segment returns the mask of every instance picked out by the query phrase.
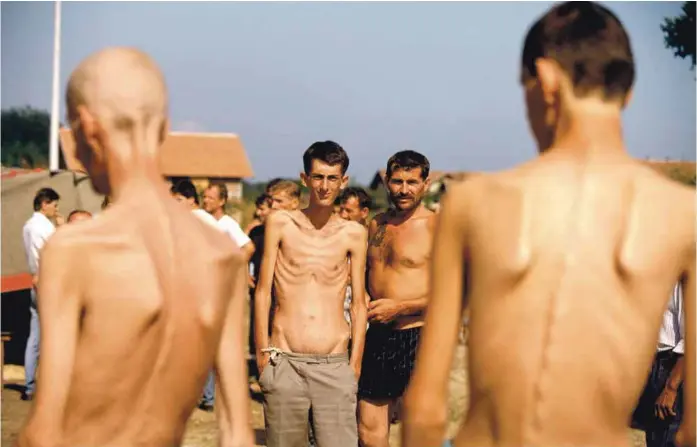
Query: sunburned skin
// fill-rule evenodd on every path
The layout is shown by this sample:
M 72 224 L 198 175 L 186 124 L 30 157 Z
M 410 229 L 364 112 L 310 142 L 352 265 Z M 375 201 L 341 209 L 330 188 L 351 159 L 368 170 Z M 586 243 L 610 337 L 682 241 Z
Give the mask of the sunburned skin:
M 270 345 L 285 351 L 312 354 L 332 354 L 346 352 L 351 333 L 343 313 L 344 300 L 349 278 L 349 267 L 348 258 L 359 249 L 365 250 L 365 229 L 358 223 L 343 220 L 335 216 L 320 230 L 315 228 L 302 211 L 286 211 L 280 210 L 272 213 L 267 220 L 267 237 L 274 241 L 278 248 L 262 265 L 262 272 L 267 262 L 274 268 L 273 285 L 276 302 Z M 362 238 L 364 244 L 359 248 Z
M 417 359 L 417 369 L 448 351 L 454 342 L 462 307 L 463 273 L 468 276 L 469 332 L 469 356 L 470 410 L 453 444 L 457 447 L 474 446 L 557 445 L 629 446 L 627 426 L 652 362 L 661 315 L 676 279 L 683 277 L 687 295 L 694 296 L 695 214 L 694 191 L 663 178 L 626 156 L 596 154 L 580 163 L 549 155 L 515 170 L 480 177 L 452 188 L 445 200 L 435 242 L 434 296 L 443 296 L 430 310 L 440 325 L 429 332 L 447 331 L 447 343 L 435 347 L 428 331 L 423 337 L 424 346 Z M 428 373 L 431 379 L 445 373 L 449 366 L 437 361 Z M 414 374 L 414 393 L 422 390 L 424 376 Z
M 680 281 L 684 289 L 685 347 L 684 415 L 675 440 L 677 445 L 695 446 L 695 189 L 676 183 L 629 156 L 623 137 L 622 113 L 631 101 L 635 69 L 629 38 L 620 20 L 604 6 L 593 2 L 566 2 L 554 5 L 530 29 L 523 44 L 520 81 L 525 100 L 526 113 L 540 156 L 509 170 L 477 176 L 449 188 L 442 203 L 434 240 L 431 294 L 411 385 L 404 399 L 403 447 L 441 447 L 446 431 L 448 383 L 464 309 L 469 310 L 468 351 L 469 410 L 453 442 L 454 446 L 630 447 L 630 421 L 651 368 L 663 315 L 675 284 Z
M 430 288 L 429 271 L 435 214 L 421 206 L 414 214 L 407 219 L 393 217 L 390 212 L 378 215 L 371 221 L 368 250 L 368 292 L 372 300 L 391 299 L 405 305 L 414 300 L 425 299 Z M 424 320 L 423 312 L 419 307 L 412 310 L 405 307 L 391 322 L 394 329 L 405 329 L 423 326 Z
M 169 446 L 180 445 L 187 420 L 196 405 L 208 373 L 214 362 L 219 374 L 220 445 L 254 445 L 248 414 L 248 400 L 243 353 L 243 310 L 246 279 L 243 253 L 225 236 L 199 220 L 170 196 L 159 174 L 157 152 L 167 130 L 167 94 L 161 73 L 148 56 L 134 49 L 114 48 L 98 52 L 81 63 L 72 75 L 68 87 L 68 113 L 78 146 L 78 156 L 86 167 L 96 190 L 115 199 L 112 205 L 94 219 L 62 228 L 47 244 L 41 258 L 41 361 L 37 392 L 31 412 L 17 442 L 18 446 Z

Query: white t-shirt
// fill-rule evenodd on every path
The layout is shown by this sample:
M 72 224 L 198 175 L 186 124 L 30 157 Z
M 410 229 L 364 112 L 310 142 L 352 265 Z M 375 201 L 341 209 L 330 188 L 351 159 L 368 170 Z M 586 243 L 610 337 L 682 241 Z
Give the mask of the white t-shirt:
M 215 222 L 220 230 L 221 230 L 231 238 L 240 248 L 246 245 L 251 242 L 250 238 L 244 232 L 236 221 L 228 215 L 225 215 Z
M 216 228 L 220 228 L 218 226 L 218 221 L 209 213 L 202 209 L 198 208 L 192 211 L 194 215 L 198 217 L 203 221 L 208 224 Z

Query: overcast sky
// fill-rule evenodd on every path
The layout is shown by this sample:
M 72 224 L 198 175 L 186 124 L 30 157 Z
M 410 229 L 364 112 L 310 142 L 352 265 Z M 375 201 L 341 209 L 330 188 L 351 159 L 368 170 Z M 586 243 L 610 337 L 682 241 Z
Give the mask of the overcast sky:
M 508 167 L 535 156 L 535 147 L 525 119 L 522 91 L 518 83 L 520 54 L 526 29 L 551 5 L 547 2 L 285 3 L 64 2 L 61 68 L 62 104 L 67 77 L 81 59 L 104 46 L 121 45 L 135 46 L 151 54 L 164 71 L 170 92 L 173 130 L 239 133 L 258 179 L 296 175 L 301 168 L 301 154 L 313 141 L 332 139 L 343 145 L 352 160 L 348 173 L 365 183 L 393 152 L 408 148 L 425 153 L 435 170 L 490 170 Z M 607 2 L 629 30 L 638 71 L 633 103 L 625 113 L 625 135 L 630 152 L 635 156 L 695 160 L 696 91 L 694 75 L 687 60 L 677 59 L 664 46 L 660 25 L 664 17 L 680 14 L 680 2 Z M 1 107 L 29 105 L 50 110 L 53 21 L 52 2 L 1 2 Z

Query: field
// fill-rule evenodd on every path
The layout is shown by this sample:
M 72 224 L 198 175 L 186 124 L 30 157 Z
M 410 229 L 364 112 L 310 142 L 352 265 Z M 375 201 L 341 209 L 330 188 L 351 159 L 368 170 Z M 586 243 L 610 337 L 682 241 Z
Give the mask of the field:
M 15 438 L 30 408 L 30 403 L 19 400 L 23 372 L 23 368 L 11 365 L 5 367 L 5 385 L 2 391 L 2 445 L 11 445 Z M 457 348 L 453 372 L 451 376 L 451 391 L 449 405 L 449 420 L 448 435 L 452 436 L 457 430 L 459 422 L 464 415 L 468 404 L 467 387 L 467 378 L 464 372 L 465 360 L 465 347 L 461 346 Z M 217 431 L 214 414 L 201 411 L 196 409 L 189 421 L 183 447 L 217 447 Z M 265 445 L 263 431 L 263 417 L 261 405 L 253 400 L 251 408 L 257 444 L 261 446 Z M 642 432 L 635 431 L 631 433 L 632 441 L 632 447 L 645 447 Z M 399 447 L 399 424 L 395 424 L 391 431 L 391 447 Z

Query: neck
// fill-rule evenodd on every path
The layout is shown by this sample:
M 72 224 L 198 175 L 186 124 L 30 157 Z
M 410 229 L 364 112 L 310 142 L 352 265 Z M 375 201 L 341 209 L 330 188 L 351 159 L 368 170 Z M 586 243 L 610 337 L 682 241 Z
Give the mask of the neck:
M 217 208 L 212 214 L 217 220 L 221 219 L 225 214 L 222 208 Z
M 307 208 L 303 209 L 302 211 L 308 218 L 313 225 L 317 228 L 322 228 L 329 221 L 333 214 L 333 206 L 326 207 L 310 203 Z
M 401 221 L 405 221 L 412 217 L 413 215 L 423 207 L 423 203 L 419 203 L 416 207 L 406 210 L 401 210 L 396 207 L 392 208 L 392 214 L 397 220 Z
M 110 137 L 106 148 L 107 160 L 107 169 L 110 190 L 109 194 L 115 202 L 121 197 L 131 194 L 138 194 L 146 190 L 165 190 L 165 185 L 158 164 L 158 147 L 160 143 L 157 132 L 136 131 L 129 135 L 117 135 Z
M 553 136 L 550 148 L 557 152 L 575 153 L 580 155 L 618 153 L 625 151 L 622 133 L 621 112 L 617 106 L 602 103 L 596 100 L 582 100 L 578 102 L 589 102 L 584 104 L 578 104 L 571 108 L 561 111 L 561 115 Z

